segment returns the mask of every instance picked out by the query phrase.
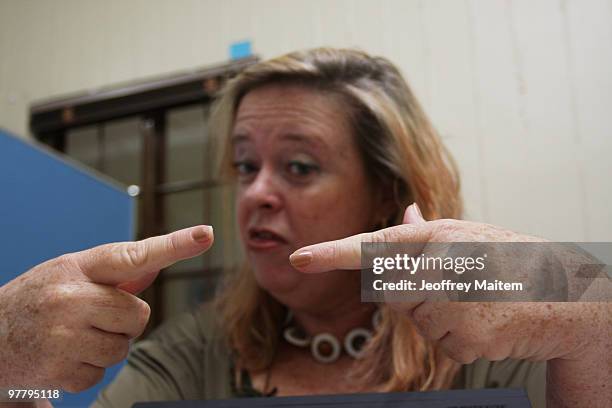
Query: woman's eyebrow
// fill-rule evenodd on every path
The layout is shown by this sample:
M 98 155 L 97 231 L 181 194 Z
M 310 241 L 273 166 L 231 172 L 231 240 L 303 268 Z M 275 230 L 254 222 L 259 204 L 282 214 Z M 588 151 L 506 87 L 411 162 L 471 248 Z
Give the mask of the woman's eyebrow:
M 248 134 L 242 133 L 236 133 L 238 134 L 233 134 L 230 139 L 231 143 L 234 145 L 242 142 L 246 142 L 249 141 L 250 138 L 249 138 Z
M 286 141 L 297 142 L 306 145 L 321 149 L 329 149 L 330 147 L 328 143 L 321 137 L 315 134 L 311 134 L 307 135 L 299 133 L 291 132 L 293 133 L 285 133 L 280 136 L 281 141 Z M 239 132 L 234 134 L 230 137 L 230 141 L 233 146 L 252 141 L 248 133 Z
M 286 140 L 294 141 L 320 148 L 327 149 L 329 148 L 329 146 L 324 139 L 317 135 L 311 134 L 307 136 L 303 134 L 297 133 L 287 133 L 283 135 L 282 134 L 281 139 Z

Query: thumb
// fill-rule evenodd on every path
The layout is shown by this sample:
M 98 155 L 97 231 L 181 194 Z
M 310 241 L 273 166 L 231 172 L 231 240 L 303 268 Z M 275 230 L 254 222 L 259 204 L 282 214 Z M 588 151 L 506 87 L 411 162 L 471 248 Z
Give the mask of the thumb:
M 426 222 L 422 215 L 417 203 L 415 202 L 406 208 L 403 218 L 402 224 L 422 224 Z
M 153 237 L 139 241 L 106 244 L 74 254 L 75 259 L 82 273 L 94 282 L 108 285 L 117 286 L 133 293 L 147 287 L 155 278 L 159 270 L 167 267 L 178 261 L 196 256 L 209 249 L 213 242 L 213 227 L 201 225 L 177 231 L 166 235 Z

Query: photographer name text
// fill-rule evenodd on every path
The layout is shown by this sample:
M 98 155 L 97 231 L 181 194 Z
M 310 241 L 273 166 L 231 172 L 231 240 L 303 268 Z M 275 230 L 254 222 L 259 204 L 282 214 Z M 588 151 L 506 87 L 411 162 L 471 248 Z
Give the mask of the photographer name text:
M 437 282 L 430 282 L 425 280 L 421 280 L 420 284 L 414 281 L 404 279 L 397 282 L 387 282 L 380 279 L 373 281 L 373 289 L 377 291 L 462 291 L 468 293 L 473 289 L 475 291 L 523 291 L 523 283 L 519 282 L 505 282 L 498 280 L 491 281 L 485 280 L 475 280 L 472 282 L 456 282 L 449 280 L 444 280 Z

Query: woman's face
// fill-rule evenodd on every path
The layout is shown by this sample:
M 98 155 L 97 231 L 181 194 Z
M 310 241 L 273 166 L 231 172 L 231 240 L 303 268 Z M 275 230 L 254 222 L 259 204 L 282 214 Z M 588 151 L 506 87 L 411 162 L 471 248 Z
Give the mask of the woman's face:
M 301 85 L 264 85 L 246 94 L 239 105 L 232 135 L 233 158 L 237 176 L 237 214 L 241 238 L 258 284 L 283 303 L 294 308 L 308 308 L 348 296 L 359 296 L 359 291 L 355 291 L 355 282 L 359 282 L 359 273 L 354 271 L 336 271 L 324 274 L 308 275 L 298 272 L 289 264 L 289 255 L 297 249 L 310 244 L 337 239 L 369 230 L 384 217 L 378 213 L 376 196 L 368 180 L 363 163 L 339 98 Z

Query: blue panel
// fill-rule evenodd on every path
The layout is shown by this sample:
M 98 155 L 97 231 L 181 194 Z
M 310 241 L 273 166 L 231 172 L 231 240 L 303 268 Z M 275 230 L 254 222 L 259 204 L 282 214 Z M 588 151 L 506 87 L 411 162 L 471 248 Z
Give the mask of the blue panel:
M 241 42 L 236 42 L 231 44 L 229 50 L 230 54 L 230 58 L 233 60 L 237 59 L 244 58 L 251 56 L 252 51 L 251 50 L 251 41 L 243 41 Z
M 62 160 L 59 156 L 17 138 L 0 129 L 0 232 L 0 247 L 2 251 L 2 267 L 0 271 L 0 286 L 39 263 L 65 253 L 77 251 L 110 242 L 132 240 L 134 204 L 132 199 L 124 190 L 99 179 L 74 165 Z M 110 381 L 122 364 L 107 371 L 104 381 L 98 386 L 77 395 L 65 393 L 62 402 L 53 402 L 56 407 L 80 407 L 90 405 L 102 386 Z

